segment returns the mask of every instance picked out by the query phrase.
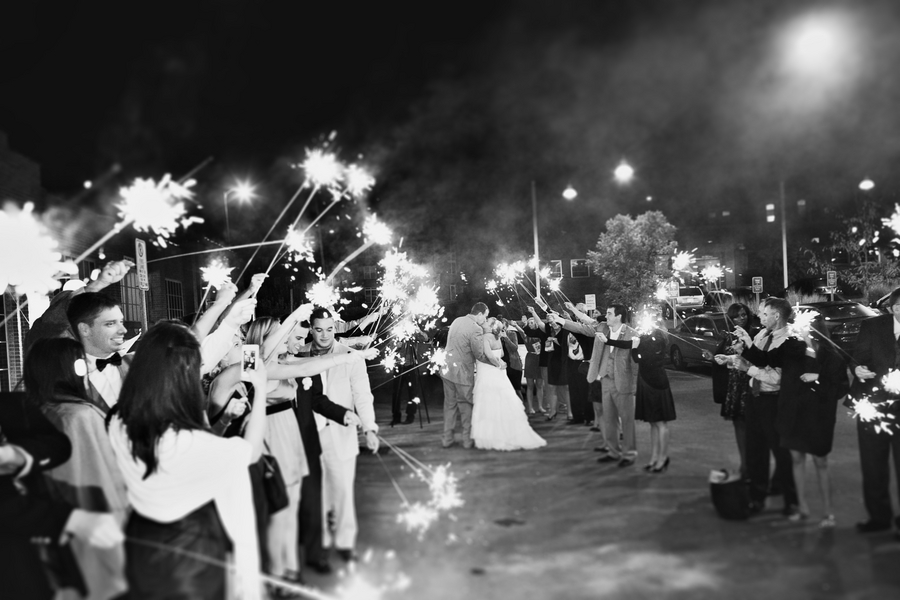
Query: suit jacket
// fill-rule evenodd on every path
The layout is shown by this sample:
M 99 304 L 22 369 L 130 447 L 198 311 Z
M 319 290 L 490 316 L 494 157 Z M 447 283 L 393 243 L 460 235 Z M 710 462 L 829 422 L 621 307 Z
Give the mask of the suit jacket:
M 348 409 L 333 402 L 324 394 L 321 375 L 316 375 L 309 378 L 311 382 L 309 389 L 304 389 L 303 381 L 308 378 L 297 378 L 297 400 L 295 411 L 307 457 L 317 457 L 321 455 L 321 445 L 314 412 L 343 425 L 344 416 Z
M 338 365 L 320 374 L 323 384 L 323 392 L 333 402 L 347 409 L 356 411 L 360 418 L 364 431 L 377 431 L 378 427 L 375 421 L 373 399 L 365 362 L 356 361 L 350 364 Z M 329 436 L 341 459 L 348 459 L 359 454 L 359 443 L 356 429 L 330 422 L 321 415 L 314 415 L 320 439 Z M 331 353 L 349 353 L 349 348 L 335 341 L 332 347 Z M 301 354 L 310 355 L 312 351 L 312 343 L 301 347 Z
M 484 359 L 484 332 L 482 326 L 476 323 L 472 315 L 465 315 L 454 320 L 449 330 L 446 348 L 446 367 L 441 374 L 442 378 L 450 382 L 468 385 L 474 385 L 474 375 L 475 361 Z
M 889 370 L 894 368 L 896 353 L 896 343 L 893 333 L 893 326 L 894 317 L 889 314 L 871 318 L 862 321 L 854 349 L 853 357 L 859 365 L 866 366 L 876 374 L 875 378 L 864 381 L 854 377 L 851 392 L 856 398 L 865 395 L 872 395 L 873 399 L 880 400 L 886 398 L 886 393 L 881 389 L 881 379 Z M 872 394 L 875 387 L 880 389 Z
M 508 337 L 501 337 L 500 339 L 506 354 L 506 360 L 508 369 L 520 371 L 523 370 L 522 362 L 518 352 L 518 343 L 512 339 L 514 335 L 516 340 L 518 338 L 514 332 Z
M 622 394 L 636 394 L 637 371 L 629 349 L 623 348 L 617 348 L 602 342 L 595 337 L 587 379 L 591 382 L 596 381 L 599 377 L 601 365 L 604 360 L 611 361 L 611 365 L 616 392 Z M 635 330 L 627 325 L 622 325 L 618 340 L 629 342 L 636 334 Z M 609 326 L 604 322 L 599 328 L 608 338 L 612 335 Z
M 50 598 L 53 594 L 46 580 L 36 548 L 32 542 L 57 548 L 64 527 L 73 509 L 70 505 L 52 500 L 46 492 L 42 472 L 60 465 L 69 459 L 72 449 L 68 437 L 56 429 L 32 403 L 26 400 L 24 393 L 2 393 L 0 397 L 0 436 L 4 436 L 7 442 L 21 448 L 31 456 L 33 461 L 27 474 L 18 480 L 26 493 L 21 492 L 14 475 L 0 475 L 0 573 L 0 579 L 3 583 L 3 596 L 11 598 Z

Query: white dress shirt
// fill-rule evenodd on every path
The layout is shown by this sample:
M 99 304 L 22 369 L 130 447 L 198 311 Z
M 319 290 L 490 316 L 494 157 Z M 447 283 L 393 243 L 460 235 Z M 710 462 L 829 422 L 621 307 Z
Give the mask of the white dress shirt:
M 111 408 L 117 403 L 122 388 L 123 382 L 119 369 L 113 365 L 107 365 L 103 371 L 99 371 L 96 367 L 96 361 L 100 358 L 109 358 L 107 357 L 96 357 L 86 353 L 88 372 L 87 377 L 91 383 L 97 390 L 107 405 Z

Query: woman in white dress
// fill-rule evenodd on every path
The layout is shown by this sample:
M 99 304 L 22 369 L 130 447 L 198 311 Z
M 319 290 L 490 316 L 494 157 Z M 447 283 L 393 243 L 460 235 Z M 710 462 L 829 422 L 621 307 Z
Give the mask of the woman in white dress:
M 529 424 L 522 401 L 515 392 L 505 370 L 480 361 L 476 365 L 475 383 L 473 392 L 472 437 L 477 448 L 508 451 L 512 450 L 540 448 L 546 445 L 546 441 L 533 431 Z M 485 324 L 492 330 L 484 335 L 484 353 L 499 357 L 501 353 L 501 343 L 498 336 L 504 324 L 491 317 Z

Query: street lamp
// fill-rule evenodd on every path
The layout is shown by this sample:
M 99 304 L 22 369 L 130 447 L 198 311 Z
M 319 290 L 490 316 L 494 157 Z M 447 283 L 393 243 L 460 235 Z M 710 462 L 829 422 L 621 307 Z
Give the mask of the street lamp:
M 230 226 L 228 212 L 228 199 L 229 195 L 234 195 L 240 202 L 244 202 L 248 201 L 254 197 L 254 191 L 255 187 L 248 182 L 244 181 L 238 181 L 234 186 L 226 190 L 223 195 L 223 202 L 225 214 L 226 226 L 226 238 L 230 240 Z
M 531 184 L 533 229 L 534 260 L 535 282 L 535 298 L 540 298 L 540 270 L 539 247 L 538 222 L 536 184 L 533 179 Z M 626 161 L 622 160 L 614 171 L 614 176 L 617 182 L 621 184 L 628 184 L 633 178 L 634 174 L 634 170 Z M 572 185 L 568 185 L 562 193 L 563 198 L 569 201 L 573 200 L 578 196 L 578 192 Z
M 867 177 L 859 183 L 859 189 L 864 191 L 868 191 L 874 188 L 875 186 L 874 182 L 869 178 Z

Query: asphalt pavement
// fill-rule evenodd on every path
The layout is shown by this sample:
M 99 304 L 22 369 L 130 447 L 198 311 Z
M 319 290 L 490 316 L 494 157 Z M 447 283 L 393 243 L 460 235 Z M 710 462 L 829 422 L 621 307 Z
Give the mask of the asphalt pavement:
M 807 478 L 812 519 L 806 523 L 790 523 L 780 514 L 781 498 L 775 496 L 762 514 L 742 523 L 719 519 L 710 502 L 708 477 L 711 469 L 736 469 L 739 461 L 731 424 L 722 419 L 712 399 L 708 371 L 669 371 L 678 417 L 671 425 L 670 467 L 664 474 L 648 474 L 640 468 L 649 456 L 649 424 L 637 423 L 638 459 L 633 468 L 596 463 L 598 436 L 583 426 L 531 417 L 533 428 L 549 442 L 544 449 L 508 453 L 441 446 L 442 396 L 439 378 L 423 377 L 430 422 L 390 426 L 390 384 L 376 388 L 376 411 L 383 438 L 430 468 L 445 464 L 456 477 L 464 505 L 444 513 L 423 533 L 408 532 L 397 520 L 404 503 L 427 502 L 430 492 L 395 451 L 360 455 L 356 481 L 360 561 L 327 577 L 305 572 L 307 581 L 328 593 L 356 599 L 383 598 L 439 600 L 649 598 L 836 598 L 873 599 L 900 598 L 900 543 L 890 534 L 859 535 L 853 525 L 864 518 L 855 425 L 841 406 L 831 460 L 837 528 L 819 529 L 822 509 L 810 463 Z M 373 384 L 381 382 L 373 369 Z

